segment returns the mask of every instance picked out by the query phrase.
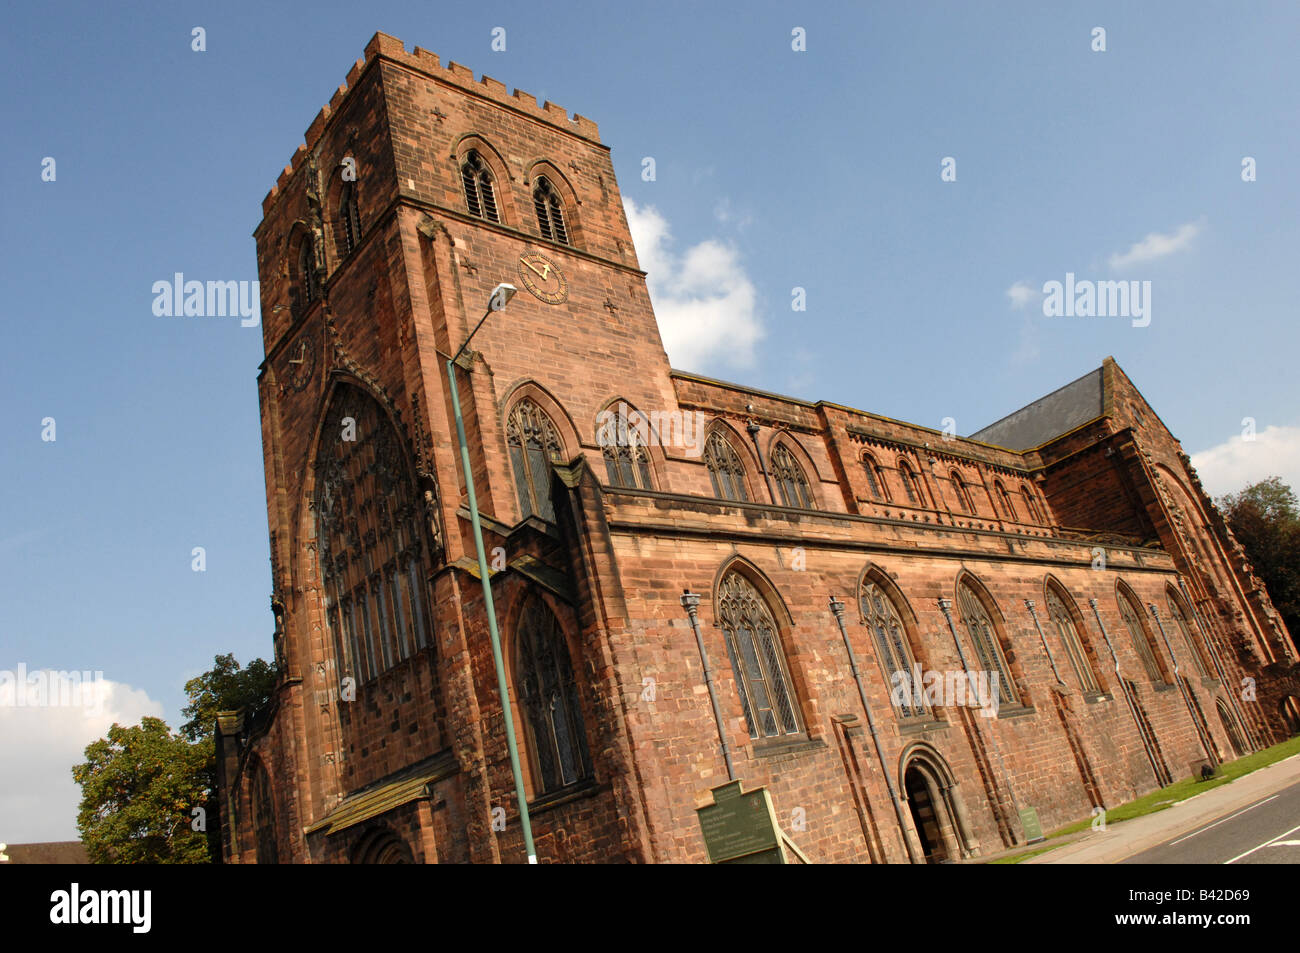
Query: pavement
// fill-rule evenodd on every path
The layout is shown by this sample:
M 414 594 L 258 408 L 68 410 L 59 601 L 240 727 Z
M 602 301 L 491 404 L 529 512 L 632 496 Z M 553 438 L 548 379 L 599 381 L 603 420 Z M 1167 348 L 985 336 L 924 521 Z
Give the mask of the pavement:
M 1300 783 L 1300 755 L 1296 755 L 1180 802 L 1164 810 L 1108 826 L 1105 831 L 1090 830 L 1072 836 L 1066 844 L 1021 862 L 1025 864 L 1116 864 L 1131 858 L 1136 862 L 1225 863 L 1236 851 L 1217 862 L 1197 854 L 1155 852 L 1155 848 L 1166 848 L 1181 836 L 1231 822 L 1229 816 L 1241 811 L 1245 819 L 1238 826 L 1255 825 L 1248 830 L 1255 835 L 1269 834 L 1279 821 L 1289 817 L 1291 822 L 1278 828 L 1276 834 L 1300 838 L 1300 834 L 1286 832 L 1286 828 L 1300 823 L 1300 818 L 1294 814 L 1294 796 L 1288 793 L 1280 805 L 1272 797 Z M 1257 861 L 1259 849 L 1268 843 L 1262 836 L 1254 836 L 1260 847 L 1250 844 Z M 1013 853 L 1022 853 L 1030 847 L 1019 846 Z M 1149 851 L 1143 859 L 1134 856 Z M 1267 799 L 1271 806 L 1260 804 Z

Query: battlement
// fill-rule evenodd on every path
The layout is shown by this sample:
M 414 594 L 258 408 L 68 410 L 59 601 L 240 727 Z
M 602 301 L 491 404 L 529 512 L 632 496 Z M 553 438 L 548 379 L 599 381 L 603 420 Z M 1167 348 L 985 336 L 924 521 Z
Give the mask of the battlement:
M 510 92 L 505 84 L 484 74 L 475 82 L 473 70 L 451 60 L 443 67 L 437 55 L 418 46 L 409 54 L 401 40 L 378 31 L 365 46 L 363 58 L 356 61 L 347 74 L 345 83 L 337 88 L 327 105 L 323 106 L 306 130 L 304 143 L 299 145 L 263 201 L 263 213 L 267 213 L 279 193 L 299 168 L 304 158 L 319 140 L 332 114 L 338 112 L 347 96 L 373 60 L 382 59 L 397 63 L 440 82 L 495 101 L 577 136 L 599 142 L 598 128 L 596 122 L 575 113 L 571 118 L 565 108 L 548 101 L 540 104 L 532 94 L 516 89 Z

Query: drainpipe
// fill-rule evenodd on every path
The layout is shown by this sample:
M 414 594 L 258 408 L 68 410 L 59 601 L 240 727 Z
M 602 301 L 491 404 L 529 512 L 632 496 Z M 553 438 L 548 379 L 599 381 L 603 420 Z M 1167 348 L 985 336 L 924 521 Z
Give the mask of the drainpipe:
M 910 862 L 915 863 L 924 863 L 924 858 L 917 855 L 916 848 L 910 836 L 903 805 L 893 782 L 891 772 L 884 755 L 878 731 L 846 629 L 844 621 L 844 602 L 838 600 L 832 595 L 829 601 L 829 607 L 837 622 L 848 657 L 851 670 L 867 720 L 874 747 L 878 758 L 891 800 L 893 804 Z
M 698 608 L 700 596 L 685 589 L 680 599 L 680 603 L 687 613 L 693 630 L 702 662 L 705 683 L 709 696 L 718 732 L 721 752 L 726 768 L 729 782 L 736 779 L 722 716 L 713 682 L 711 666 L 703 641 L 698 621 Z
M 1060 674 L 1036 613 L 1035 603 L 1033 600 L 1025 599 L 1024 603 L 1031 616 L 1058 683 L 1065 687 L 1065 683 Z
M 758 440 L 758 435 L 761 427 L 753 420 L 749 419 L 746 429 L 751 438 L 769 494 L 769 500 L 773 505 L 777 505 L 777 497 L 772 484 L 770 475 L 765 462 Z
M 1153 769 L 1157 783 L 1163 787 L 1166 783 L 1163 771 L 1143 727 L 1126 682 L 1122 675 L 1118 658 L 1105 627 L 1099 615 L 1098 603 L 1095 598 L 1089 598 L 1089 605 L 1093 610 L 1096 621 L 1113 660 L 1115 675 L 1125 699 Z
M 1230 685 L 1220 659 L 1218 650 L 1210 638 L 1208 630 L 1181 574 L 1177 577 L 1179 589 L 1196 622 L 1197 626 L 1208 649 L 1226 696 L 1241 729 L 1246 735 L 1245 739 L 1254 751 L 1259 749 L 1259 743 L 1252 733 L 1237 703 L 1236 694 Z
M 1153 603 L 1148 603 L 1148 609 L 1154 619 L 1174 666 L 1174 673 L 1190 717 L 1203 749 L 1211 763 L 1217 766 L 1219 761 L 1213 751 L 1213 746 L 1205 736 L 1207 728 L 1203 728 L 1181 674 L 1180 666 L 1170 644 L 1159 615 L 1157 606 Z

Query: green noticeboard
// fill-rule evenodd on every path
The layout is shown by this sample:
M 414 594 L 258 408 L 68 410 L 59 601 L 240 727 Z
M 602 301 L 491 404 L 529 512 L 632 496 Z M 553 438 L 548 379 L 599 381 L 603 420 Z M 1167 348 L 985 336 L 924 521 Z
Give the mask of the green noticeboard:
M 1027 839 L 1027 843 L 1032 844 L 1045 840 L 1039 819 L 1035 808 L 1031 807 L 1020 808 L 1019 813 Z
M 768 863 L 783 864 L 787 863 L 782 847 L 783 835 L 777 823 L 770 796 L 765 787 L 744 793 L 738 780 L 711 790 L 715 803 L 696 809 L 710 861 L 714 863 Z

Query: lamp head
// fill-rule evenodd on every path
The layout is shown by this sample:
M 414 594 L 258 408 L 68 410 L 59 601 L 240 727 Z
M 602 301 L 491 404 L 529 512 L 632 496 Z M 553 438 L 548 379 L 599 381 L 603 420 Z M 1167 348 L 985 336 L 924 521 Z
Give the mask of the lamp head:
M 489 310 L 494 311 L 501 311 L 517 293 L 517 289 L 511 284 L 502 282 L 498 284 L 493 290 L 490 296 L 489 303 Z

